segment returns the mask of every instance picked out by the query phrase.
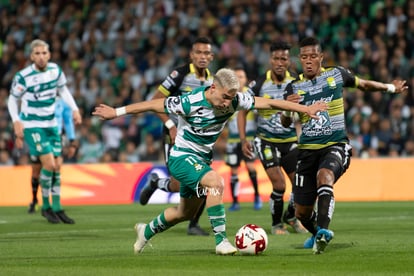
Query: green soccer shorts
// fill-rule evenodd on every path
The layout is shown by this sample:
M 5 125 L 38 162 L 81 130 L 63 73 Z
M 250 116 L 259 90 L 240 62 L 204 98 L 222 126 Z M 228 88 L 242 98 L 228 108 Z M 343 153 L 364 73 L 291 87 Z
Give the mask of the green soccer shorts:
M 58 127 L 51 127 L 49 128 L 30 128 L 24 129 L 24 140 L 28 146 L 30 155 L 38 157 L 39 156 L 51 153 L 56 157 L 61 155 L 62 149 L 61 142 L 61 138 L 58 132 Z
M 199 197 L 206 197 L 206 189 L 203 189 L 199 184 L 203 176 L 207 173 L 213 169 L 210 166 L 204 159 L 199 156 L 192 154 L 188 153 L 180 156 L 169 156 L 168 165 L 169 170 L 171 174 L 174 178 L 180 182 L 180 196 L 184 198 Z

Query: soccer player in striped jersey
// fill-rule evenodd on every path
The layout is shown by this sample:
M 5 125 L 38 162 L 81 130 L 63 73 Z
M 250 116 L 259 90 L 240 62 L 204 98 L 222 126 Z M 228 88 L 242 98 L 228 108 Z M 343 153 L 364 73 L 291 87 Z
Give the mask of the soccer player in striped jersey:
M 165 98 L 169 96 L 176 96 L 186 94 L 198 87 L 211 85 L 213 77 L 208 68 L 208 67 L 214 56 L 211 43 L 209 39 L 205 37 L 199 37 L 193 42 L 190 54 L 190 58 L 191 62 L 184 65 L 173 70 L 160 85 L 154 95 L 153 99 L 161 98 Z M 178 181 L 172 177 L 164 178 L 159 178 L 157 174 L 153 173 L 150 176 L 150 180 L 141 191 L 140 196 L 140 203 L 145 206 L 152 195 L 158 188 L 166 192 L 179 192 L 180 186 Z M 170 151 L 175 141 L 176 133 L 177 116 L 173 114 L 158 114 L 164 125 L 164 156 L 167 164 Z M 188 235 L 196 235 L 205 236 L 209 234 L 199 226 L 199 219 L 205 209 L 203 204 L 194 218 L 190 220 L 187 231 Z
M 326 104 L 319 102 L 307 107 L 287 101 L 274 99 L 267 99 L 240 92 L 239 81 L 233 70 L 224 68 L 218 71 L 211 86 L 197 88 L 190 93 L 184 95 L 136 103 L 126 106 L 115 108 L 102 104 L 96 107 L 92 114 L 103 119 L 112 119 L 127 114 L 136 114 L 148 111 L 178 115 L 177 136 L 167 164 L 172 175 L 180 184 L 180 203 L 176 206 L 167 208 L 147 224 L 141 223 L 136 224 L 137 239 L 134 245 L 134 253 L 141 253 L 149 240 L 155 235 L 166 230 L 180 222 L 191 219 L 205 201 L 210 222 L 215 238 L 215 253 L 221 255 L 231 255 L 236 253 L 237 249 L 228 241 L 226 231 L 226 218 L 223 197 L 224 186 L 223 179 L 218 173 L 211 168 L 214 144 L 223 130 L 228 119 L 238 110 L 267 109 L 275 108 L 307 113 L 308 116 L 315 117 L 318 110 L 326 110 Z
M 293 123 L 287 127 L 283 127 L 280 120 L 282 111 L 276 112 L 272 110 L 259 110 L 258 115 L 256 136 L 254 140 L 254 145 L 263 166 L 272 184 L 272 190 L 269 201 L 272 224 L 271 225 L 271 234 L 284 235 L 289 234 L 289 230 L 285 227 L 284 222 L 291 226 L 296 233 L 306 233 L 307 231 L 296 218 L 293 201 L 294 194 L 292 193 L 286 210 L 283 214 L 284 206 L 284 195 L 286 188 L 286 180 L 282 168 L 293 184 L 294 178 L 297 159 L 297 135 L 295 127 Z M 295 74 L 288 70 L 290 63 L 290 45 L 285 42 L 273 42 L 270 47 L 270 69 L 249 84 L 249 92 L 257 96 L 274 99 L 283 99 L 285 87 L 295 78 Z M 253 155 L 253 146 L 251 142 L 247 141 L 245 128 L 246 116 L 244 111 L 239 113 L 239 129 L 243 152 L 248 156 Z
M 315 254 L 321 254 L 334 236 L 334 232 L 328 229 L 333 216 L 335 203 L 334 196 L 334 185 L 349 167 L 351 154 L 351 147 L 347 136 L 345 123 L 343 91 L 345 87 L 357 88 L 363 91 L 385 91 L 389 93 L 401 93 L 407 91 L 408 87 L 405 80 L 395 80 L 388 84 L 360 78 L 341 66 L 322 67 L 323 55 L 320 43 L 315 37 L 306 37 L 300 43 L 299 57 L 304 73 L 286 87 L 286 99 L 299 103 L 306 106 L 318 101 L 325 101 L 328 105 L 328 110 L 319 113 L 319 119 L 313 119 L 303 114 L 299 114 L 300 121 L 302 126 L 298 147 L 299 151 L 298 162 L 293 189 L 296 212 L 296 217 L 301 221 L 303 226 L 313 235 L 303 243 L 305 248 L 312 248 Z M 284 113 L 282 120 L 285 126 L 291 123 L 290 114 Z
M 75 126 L 74 126 L 72 110 L 70 108 L 61 98 L 57 98 L 56 103 L 55 115 L 58 125 L 58 130 L 60 135 L 62 135 L 64 129 L 65 134 L 64 137 L 67 141 L 63 141 L 63 135 L 62 138 L 62 142 L 63 146 L 67 145 L 67 156 L 69 159 L 75 156 L 78 145 L 76 140 Z M 37 194 L 39 186 L 39 180 L 41 168 L 41 162 L 37 156 L 30 156 L 30 160 L 32 164 L 32 175 L 31 179 L 32 195 L 32 201 L 29 205 L 28 213 L 34 213 L 36 210 L 36 206 L 38 203 Z
M 60 198 L 60 167 L 62 163 L 61 150 L 61 138 L 59 133 L 55 116 L 56 100 L 58 95 L 68 104 L 73 112 L 73 117 L 75 124 L 80 124 L 82 120 L 79 110 L 73 98 L 66 85 L 66 78 L 64 73 L 58 65 L 49 61 L 51 56 L 48 44 L 44 41 L 37 39 L 31 42 L 31 57 L 32 64 L 17 72 L 13 80 L 8 101 L 8 109 L 13 122 L 15 138 L 15 144 L 17 148 L 22 148 L 25 141 L 28 146 L 30 155 L 39 159 L 42 167 L 40 173 L 40 184 L 42 188 L 42 210 L 41 214 L 51 223 L 64 223 L 73 224 L 74 220 L 67 216 L 61 205 Z M 50 204 L 49 198 L 50 192 L 52 195 L 52 204 Z

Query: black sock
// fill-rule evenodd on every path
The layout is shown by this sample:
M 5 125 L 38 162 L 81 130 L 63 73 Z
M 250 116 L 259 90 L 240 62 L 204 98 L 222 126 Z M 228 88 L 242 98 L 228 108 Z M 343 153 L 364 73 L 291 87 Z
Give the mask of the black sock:
M 238 199 L 239 185 L 239 179 L 236 173 L 231 175 L 231 180 L 230 184 L 231 184 L 232 195 L 233 203 L 238 203 Z
M 335 201 L 334 200 L 333 191 L 333 187 L 328 185 L 322 185 L 318 188 L 317 192 L 318 196 L 318 204 L 317 225 L 321 228 L 328 229 L 330 221 L 331 221 L 334 210 Z
M 32 191 L 32 195 L 33 201 L 31 202 L 36 203 L 38 202 L 37 198 L 37 194 L 39 186 L 39 179 L 37 178 L 32 177 L 31 181 Z
M 295 212 L 294 201 L 294 197 L 293 193 L 291 193 L 287 209 L 285 215 L 285 216 L 287 219 L 291 219 L 295 217 Z
M 197 226 L 199 222 L 199 220 L 205 208 L 206 202 L 206 200 L 204 200 L 195 216 L 194 217 L 194 218 L 190 220 L 189 224 L 189 228 Z
M 269 201 L 272 219 L 272 226 L 274 226 L 281 223 L 282 214 L 283 214 L 284 203 L 283 198 L 284 190 L 281 191 L 277 190 L 273 190 L 272 194 L 270 196 L 270 201 Z
M 314 212 L 313 211 L 311 217 L 307 220 L 301 220 L 302 225 L 313 235 L 316 235 L 317 230 L 316 227 L 316 213 Z
M 249 170 L 249 177 L 252 183 L 254 190 L 254 192 L 255 196 L 259 196 L 258 183 L 257 179 L 257 175 L 256 171 L 252 171 L 251 173 Z

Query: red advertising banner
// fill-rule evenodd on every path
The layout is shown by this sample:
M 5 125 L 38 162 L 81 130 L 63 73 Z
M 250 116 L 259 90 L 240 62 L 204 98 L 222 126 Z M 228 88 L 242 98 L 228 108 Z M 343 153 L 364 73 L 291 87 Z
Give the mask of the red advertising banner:
M 112 204 L 127 204 L 138 201 L 140 192 L 145 184 L 150 173 L 154 171 L 161 177 L 167 177 L 168 173 L 165 166 L 148 163 L 113 163 L 109 164 L 64 164 L 61 173 L 62 185 L 61 192 L 63 205 Z M 409 172 L 414 166 L 414 158 L 397 158 L 395 159 L 353 159 L 350 168 L 335 186 L 335 197 L 337 201 L 385 201 L 414 200 L 414 186 Z M 27 205 L 31 200 L 31 166 L 0 167 L 0 206 L 20 206 Z M 242 165 L 239 170 L 240 189 L 239 200 L 243 202 L 253 202 L 253 189 L 246 168 Z M 272 187 L 266 174 L 258 160 L 256 166 L 258 174 L 259 189 L 263 201 L 267 203 Z M 230 169 L 221 160 L 212 163 L 213 168 L 222 175 L 226 184 L 224 202 L 231 202 L 230 181 Z M 158 191 L 153 196 L 149 203 L 165 203 L 178 202 L 180 196 L 176 193 L 169 193 Z M 291 186 L 288 182 L 285 197 L 286 201 L 291 191 Z

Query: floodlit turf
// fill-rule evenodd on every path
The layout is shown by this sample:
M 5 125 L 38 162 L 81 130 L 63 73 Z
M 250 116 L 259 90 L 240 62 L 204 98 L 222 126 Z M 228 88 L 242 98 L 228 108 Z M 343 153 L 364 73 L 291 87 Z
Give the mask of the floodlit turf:
M 133 245 L 136 236 L 133 227 L 136 222 L 147 222 L 160 212 L 166 205 L 67 206 L 66 213 L 77 221 L 75 225 L 49 225 L 38 213 L 31 215 L 27 214 L 26 207 L 0 207 L 0 275 L 181 275 L 292 275 L 414 275 L 414 202 L 379 202 L 377 203 L 337 203 L 331 228 L 335 233 L 335 237 L 322 255 L 312 255 L 311 250 L 302 248 L 303 241 L 307 238 L 308 234 L 293 234 L 286 236 L 277 236 L 269 235 L 269 246 L 262 256 L 215 256 L 213 236 L 205 237 L 186 236 L 187 223 L 182 223 L 154 237 L 152 241 L 152 247 L 147 246 L 141 255 L 133 255 Z M 231 241 L 238 228 L 246 223 L 256 223 L 268 231 L 270 227 L 270 215 L 266 203 L 261 211 L 254 211 L 251 203 L 245 203 L 239 212 L 227 212 L 227 231 Z M 209 224 L 205 213 L 200 223 L 206 230 Z

